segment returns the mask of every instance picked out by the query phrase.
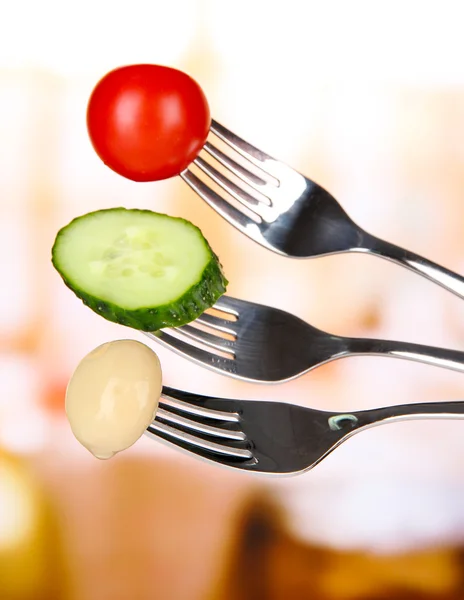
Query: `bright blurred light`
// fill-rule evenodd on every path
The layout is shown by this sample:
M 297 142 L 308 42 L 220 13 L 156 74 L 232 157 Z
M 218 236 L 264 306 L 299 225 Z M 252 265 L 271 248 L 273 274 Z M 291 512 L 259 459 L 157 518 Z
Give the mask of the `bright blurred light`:
M 31 495 L 31 491 L 18 472 L 11 466 L 2 464 L 0 467 L 0 553 L 9 550 L 27 541 L 33 531 L 37 515 L 36 515 Z
M 14 68 L 23 67 L 36 67 L 54 71 L 67 76 L 74 73 L 103 73 L 119 65 L 140 62 L 151 62 L 167 64 L 175 64 L 186 50 L 195 31 L 196 3 L 188 0 L 177 0 L 173 2 L 164 2 L 153 0 L 133 0 L 129 2 L 113 0 L 82 0 L 78 2 L 64 2 L 60 0 L 43 0 L 37 3 L 26 0 L 16 0 L 10 3 L 0 23 L 0 67 Z
M 9 413 L 15 414 L 20 413 L 24 420 L 28 417 L 26 412 L 30 410 L 38 396 L 40 376 L 37 372 L 36 366 L 33 359 L 29 357 L 12 355 L 1 357 L 0 366 L 0 416 Z
M 292 0 L 269 2 L 262 0 L 240 0 L 227 4 L 210 0 L 211 22 L 225 24 L 211 29 L 217 48 L 229 69 L 235 69 L 254 79 L 256 86 L 269 84 L 277 94 L 290 85 L 287 108 L 292 105 L 292 89 L 295 94 L 322 82 L 329 84 L 342 81 L 384 81 L 408 83 L 455 84 L 464 82 L 462 63 L 464 40 L 462 33 L 462 3 L 458 0 L 431 1 L 415 0 L 323 0 Z M 241 88 L 240 93 L 247 96 Z
M 0 255 L 9 258 L 0 262 L 0 278 L 8 283 L 9 293 L 0 294 L 0 326 L 3 332 L 15 332 L 24 322 L 24 316 L 28 311 L 30 292 L 29 294 L 28 263 L 27 253 L 30 241 L 24 234 L 24 222 L 17 218 L 5 218 L 0 223 Z
M 26 453 L 31 453 L 43 447 L 47 433 L 45 417 L 40 411 L 37 403 L 39 398 L 41 375 L 38 371 L 34 360 L 27 356 L 12 355 L 3 357 L 0 361 L 0 445 L 13 452 Z
M 45 446 L 50 427 L 46 417 L 42 411 L 37 407 L 33 409 L 29 408 L 26 418 L 22 412 L 11 413 L 3 416 L 1 420 L 0 435 L 0 445 L 7 450 L 16 454 L 32 454 L 40 450 Z

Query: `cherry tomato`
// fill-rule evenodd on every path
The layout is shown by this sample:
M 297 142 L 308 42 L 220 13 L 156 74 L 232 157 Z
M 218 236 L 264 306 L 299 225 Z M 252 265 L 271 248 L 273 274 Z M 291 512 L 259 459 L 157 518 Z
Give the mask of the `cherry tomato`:
M 209 107 L 205 96 L 199 85 L 188 75 L 178 70 L 159 65 L 142 64 L 122 67 L 112 71 L 101 79 L 91 94 L 87 111 L 87 125 L 90 138 L 96 152 L 106 165 L 124 177 L 140 182 L 165 179 L 181 173 L 196 157 L 205 143 L 211 122 Z

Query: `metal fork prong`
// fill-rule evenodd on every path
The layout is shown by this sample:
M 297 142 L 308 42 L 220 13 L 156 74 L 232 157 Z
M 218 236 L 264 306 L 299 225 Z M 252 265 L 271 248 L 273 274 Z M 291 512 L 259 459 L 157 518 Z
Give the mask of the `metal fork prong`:
M 252 237 L 259 235 L 259 229 L 258 222 L 253 220 L 221 197 L 204 183 L 193 173 L 189 169 L 179 174 L 182 178 L 193 190 L 225 219 L 244 233 Z M 256 229 L 256 235 L 249 231 L 250 227 Z M 256 219 L 261 220 L 256 214 Z
M 234 198 L 248 208 L 252 210 L 261 203 L 259 199 L 250 195 L 244 190 L 228 179 L 212 166 L 208 164 L 205 160 L 200 157 L 196 158 L 193 163 L 197 166 L 215 182 Z
M 223 357 L 216 354 L 210 353 L 194 345 L 175 337 L 165 330 L 160 330 L 156 336 L 147 332 L 147 336 L 167 346 L 180 354 L 185 356 L 194 361 L 217 371 L 222 372 L 223 371 L 232 375 L 236 374 L 236 365 L 235 360 Z
M 269 186 L 271 182 L 263 179 L 253 173 L 238 163 L 230 157 L 214 146 L 210 142 L 206 142 L 203 148 L 210 155 L 223 166 L 252 188 L 258 191 L 264 196 L 269 198 Z
M 274 161 L 275 159 L 250 144 L 220 124 L 214 120 L 212 120 L 211 128 L 211 132 L 243 156 L 261 168 L 263 168 L 263 164 L 267 161 Z
M 218 454 L 237 459 L 248 460 L 252 459 L 253 455 L 251 451 L 240 448 L 230 447 L 226 445 L 220 444 L 189 434 L 159 421 L 155 419 L 146 430 L 148 432 L 156 435 L 158 433 L 170 441 L 175 444 L 178 442 L 194 446 L 206 452 Z
M 208 326 L 219 331 L 230 334 L 236 336 L 237 334 L 237 330 L 234 326 L 235 322 L 220 318 L 216 316 L 206 313 L 204 313 L 194 321 Z
M 245 434 L 241 431 L 229 430 L 205 424 L 198 421 L 192 420 L 158 407 L 156 418 L 173 425 L 178 425 L 187 429 L 214 437 L 223 438 L 236 441 L 244 441 L 246 438 Z
M 240 418 L 238 413 L 229 411 L 214 410 L 186 402 L 186 401 L 177 399 L 163 392 L 160 399 L 160 406 L 164 407 L 168 407 L 187 414 L 211 420 L 234 423 L 238 423 Z
M 240 306 L 240 300 L 224 295 L 223 294 L 216 302 L 213 308 L 218 310 L 223 311 L 236 316 L 238 321 L 239 316 Z M 247 305 L 250 303 L 246 303 Z
M 173 328 L 177 331 L 195 341 L 197 341 L 210 347 L 226 352 L 228 352 L 233 355 L 234 353 L 235 342 L 207 332 L 189 325 L 184 325 L 184 326 Z

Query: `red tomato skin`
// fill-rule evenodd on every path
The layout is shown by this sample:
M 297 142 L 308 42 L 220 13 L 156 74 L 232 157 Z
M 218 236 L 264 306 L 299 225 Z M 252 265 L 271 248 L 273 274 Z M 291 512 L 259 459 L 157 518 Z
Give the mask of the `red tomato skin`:
M 206 97 L 197 82 L 181 71 L 164 66 L 144 64 L 121 67 L 106 74 L 97 84 L 90 97 L 87 110 L 87 126 L 91 142 L 97 154 L 106 165 L 119 174 L 134 181 L 143 182 L 161 180 L 180 174 L 196 157 L 205 143 L 211 123 L 210 111 Z

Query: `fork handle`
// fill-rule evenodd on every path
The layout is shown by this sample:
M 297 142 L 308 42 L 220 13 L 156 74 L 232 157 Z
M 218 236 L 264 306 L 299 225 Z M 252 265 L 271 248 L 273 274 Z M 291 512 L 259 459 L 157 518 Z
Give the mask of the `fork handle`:
M 364 232 L 361 243 L 358 251 L 366 251 L 380 257 L 388 260 L 406 268 L 422 276 L 446 289 L 464 300 L 464 277 L 412 252 L 368 234 Z
M 350 415 L 345 416 L 345 423 L 350 423 L 353 429 L 365 428 L 390 422 L 410 420 L 435 419 L 464 419 L 464 401 L 445 402 L 420 403 L 385 407 L 381 408 L 355 412 Z
M 460 372 L 464 372 L 464 352 L 462 351 L 397 341 L 371 339 L 367 338 L 344 338 L 346 351 L 338 357 L 356 355 L 385 356 L 395 358 L 404 359 L 444 368 Z

